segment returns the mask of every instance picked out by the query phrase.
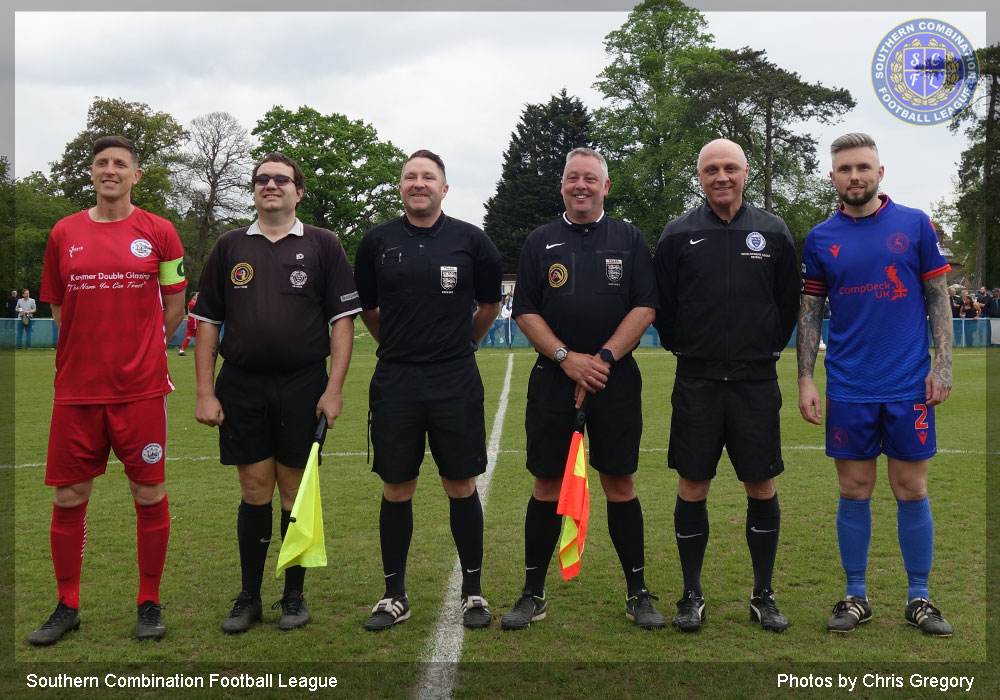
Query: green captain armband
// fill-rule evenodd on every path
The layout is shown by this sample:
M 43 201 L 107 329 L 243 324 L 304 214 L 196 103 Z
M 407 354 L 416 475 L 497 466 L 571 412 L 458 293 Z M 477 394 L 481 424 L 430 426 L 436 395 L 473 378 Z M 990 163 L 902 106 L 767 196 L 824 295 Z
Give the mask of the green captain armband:
M 167 286 L 179 283 L 185 280 L 183 258 L 179 258 L 174 260 L 162 262 L 159 263 L 159 273 L 158 278 L 160 286 Z

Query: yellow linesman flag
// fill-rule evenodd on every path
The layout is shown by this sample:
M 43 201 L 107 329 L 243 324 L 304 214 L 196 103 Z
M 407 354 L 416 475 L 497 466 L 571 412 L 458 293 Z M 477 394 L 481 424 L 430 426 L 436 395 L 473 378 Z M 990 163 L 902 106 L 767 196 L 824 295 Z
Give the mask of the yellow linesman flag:
M 559 564 L 564 580 L 569 580 L 579 573 L 582 554 L 587 533 L 590 505 L 585 446 L 582 432 L 574 431 L 562 484 L 556 513 L 564 515 L 559 545 Z
M 304 567 L 322 567 L 327 565 L 322 508 L 319 483 L 319 457 L 322 434 L 326 427 L 325 417 L 321 416 L 316 440 L 313 444 L 291 513 L 291 520 L 282 543 L 277 562 L 276 577 L 280 576 L 283 569 L 297 565 Z

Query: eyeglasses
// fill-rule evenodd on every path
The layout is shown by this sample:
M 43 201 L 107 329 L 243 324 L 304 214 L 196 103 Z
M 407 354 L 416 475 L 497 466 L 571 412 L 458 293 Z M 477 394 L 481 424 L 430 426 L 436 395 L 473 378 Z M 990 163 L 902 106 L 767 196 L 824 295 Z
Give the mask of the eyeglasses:
M 293 181 L 293 178 L 285 175 L 272 175 L 260 174 L 253 178 L 252 182 L 257 186 L 266 187 L 272 179 L 278 187 L 283 186 Z

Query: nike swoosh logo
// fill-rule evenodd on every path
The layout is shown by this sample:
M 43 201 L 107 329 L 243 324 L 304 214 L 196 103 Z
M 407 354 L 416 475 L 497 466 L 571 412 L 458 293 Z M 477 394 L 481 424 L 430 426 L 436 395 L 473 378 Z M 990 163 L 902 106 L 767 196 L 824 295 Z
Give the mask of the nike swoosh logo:
M 705 533 L 699 533 L 687 535 L 686 535 L 678 533 L 676 535 L 677 538 L 691 538 L 701 536 Z
M 769 533 L 777 531 L 777 529 L 762 530 L 758 529 L 754 526 L 751 526 L 751 532 L 763 534 L 765 533 Z
M 689 241 L 691 245 L 695 245 L 707 239 L 705 238 L 704 238 L 696 240 L 692 239 Z
M 480 568 L 472 569 L 466 569 L 466 573 L 471 574 L 477 572 L 481 570 L 481 566 Z
M 644 565 L 643 567 L 633 568 L 632 567 L 632 571 L 633 573 L 641 571 L 644 569 Z
M 258 541 L 262 544 L 269 544 L 271 540 L 270 538 L 262 538 Z
M 396 575 L 397 572 L 392 572 L 394 573 L 386 574 L 385 573 L 384 578 L 388 578 L 392 576 Z
M 383 254 L 399 248 L 401 247 L 401 245 L 397 245 L 383 250 Z
M 526 566 L 525 569 L 527 571 L 534 570 L 538 568 L 537 566 L 533 566 L 529 567 Z
M 551 244 L 547 244 L 546 246 L 546 250 L 548 250 L 555 247 L 560 246 L 565 244 L 565 242 L 561 242 L 559 243 Z

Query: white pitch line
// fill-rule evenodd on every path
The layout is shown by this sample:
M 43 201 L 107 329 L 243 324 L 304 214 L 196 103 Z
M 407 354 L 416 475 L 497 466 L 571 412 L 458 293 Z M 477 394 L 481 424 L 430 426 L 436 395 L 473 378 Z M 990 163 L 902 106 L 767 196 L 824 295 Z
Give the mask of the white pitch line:
M 457 664 L 460 658 L 464 635 L 459 601 L 461 592 L 462 574 L 460 561 L 456 559 L 438 616 L 434 641 L 428 648 L 424 658 L 427 663 L 416 695 L 417 700 L 447 700 L 451 698 Z M 513 364 L 513 353 L 508 355 L 506 373 L 487 449 L 487 470 L 477 479 L 477 487 L 484 513 L 487 505 L 492 474 L 496 463 L 505 415 L 507 408 Z

